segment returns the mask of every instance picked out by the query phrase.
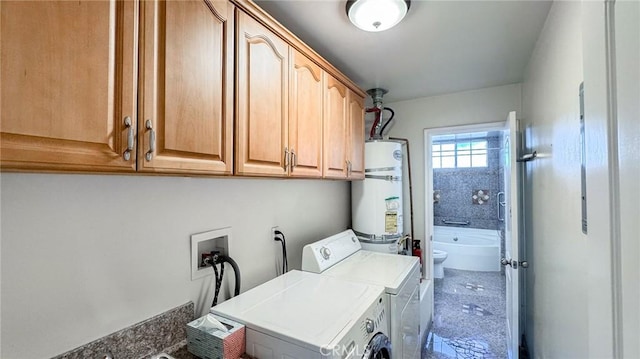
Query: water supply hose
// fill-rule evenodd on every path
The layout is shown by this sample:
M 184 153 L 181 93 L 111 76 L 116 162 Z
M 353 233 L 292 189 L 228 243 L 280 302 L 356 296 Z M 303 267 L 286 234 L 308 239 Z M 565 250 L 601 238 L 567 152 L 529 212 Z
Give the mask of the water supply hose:
M 225 255 L 221 255 L 220 258 L 220 262 L 223 266 L 225 262 L 230 264 L 234 271 L 235 277 L 235 281 L 234 296 L 236 296 L 240 294 L 241 282 L 240 270 L 236 262 L 230 257 Z
M 212 264 L 214 272 L 215 281 L 214 296 L 212 303 L 212 306 L 216 306 L 218 298 L 219 291 L 221 287 L 224 273 L 224 263 L 229 263 L 234 271 L 235 277 L 235 281 L 234 296 L 240 295 L 241 281 L 240 271 L 237 264 L 231 257 L 224 255 L 215 253 L 213 256 L 214 260 Z M 221 264 L 220 272 L 218 272 L 217 264 Z
M 214 262 L 212 265 L 214 272 L 215 285 L 214 290 L 214 295 L 212 303 L 212 307 L 217 305 L 218 296 L 222 283 L 222 279 L 224 272 L 224 266 L 223 264 L 220 276 L 217 268 L 217 264 Z

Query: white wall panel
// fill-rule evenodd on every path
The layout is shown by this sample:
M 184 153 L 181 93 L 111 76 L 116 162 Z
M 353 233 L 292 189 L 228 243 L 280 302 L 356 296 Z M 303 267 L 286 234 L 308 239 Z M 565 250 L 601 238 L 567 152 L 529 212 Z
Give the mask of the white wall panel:
M 1 182 L 2 290 L 2 358 L 42 358 L 56 355 L 148 318 L 191 300 L 196 303 L 196 315 L 200 316 L 210 304 L 212 296 L 211 276 L 191 282 L 190 273 L 190 235 L 231 225 L 233 232 L 230 255 L 236 260 L 241 270 L 243 291 L 275 277 L 279 243 L 270 239 L 270 228 L 276 224 L 286 233 L 290 268 L 301 268 L 301 246 L 346 229 L 350 222 L 349 186 L 347 182 L 311 180 L 225 179 L 172 177 L 28 174 L 3 173 Z M 227 270 L 224 277 L 233 276 L 232 270 Z
M 526 254 L 531 267 L 526 270 L 527 295 L 526 326 L 525 331 L 530 351 L 535 358 L 588 358 L 588 308 L 586 298 L 588 292 L 587 237 L 581 232 L 580 153 L 580 127 L 579 86 L 583 79 L 581 25 L 581 7 L 579 2 L 554 2 L 529 63 L 523 86 L 523 115 L 528 151 L 537 151 L 538 158 L 526 164 L 526 184 L 525 192 L 526 214 Z

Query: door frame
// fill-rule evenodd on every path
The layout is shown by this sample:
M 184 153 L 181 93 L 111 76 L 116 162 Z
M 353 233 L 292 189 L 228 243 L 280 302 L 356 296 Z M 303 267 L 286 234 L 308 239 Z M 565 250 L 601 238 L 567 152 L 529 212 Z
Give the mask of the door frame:
M 424 168 L 425 188 L 424 201 L 425 205 L 424 218 L 425 227 L 424 229 L 425 237 L 421 240 L 422 258 L 422 262 L 427 264 L 423 266 L 423 277 L 432 280 L 433 266 L 432 246 L 433 226 L 433 175 L 432 160 L 431 156 L 432 152 L 432 137 L 437 135 L 489 131 L 505 131 L 505 121 L 494 122 L 429 128 L 424 129 L 424 145 L 423 149 L 424 157 Z M 433 316 L 435 312 L 434 301 L 434 290 L 429 291 L 431 298 L 431 317 L 428 322 L 433 322 Z

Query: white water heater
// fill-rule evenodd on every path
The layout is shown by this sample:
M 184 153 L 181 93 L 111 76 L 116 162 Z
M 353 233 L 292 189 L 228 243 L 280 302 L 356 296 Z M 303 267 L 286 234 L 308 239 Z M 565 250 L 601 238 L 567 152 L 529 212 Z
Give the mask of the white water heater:
M 363 181 L 352 182 L 352 228 L 360 240 L 364 249 L 381 252 L 398 253 L 398 240 L 403 236 L 402 165 L 402 143 L 385 140 L 373 140 L 365 143 L 365 177 Z

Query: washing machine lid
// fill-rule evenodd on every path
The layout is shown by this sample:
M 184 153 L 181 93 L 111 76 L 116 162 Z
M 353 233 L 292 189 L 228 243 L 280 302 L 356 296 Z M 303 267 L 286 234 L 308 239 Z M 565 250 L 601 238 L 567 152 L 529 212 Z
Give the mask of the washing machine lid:
M 352 255 L 323 272 L 323 275 L 328 275 L 334 277 L 362 282 L 371 284 L 384 286 L 387 294 L 397 294 L 414 271 L 419 270 L 419 261 L 417 257 L 376 252 L 361 250 Z
M 294 270 L 287 273 L 211 308 L 211 312 L 240 322 L 253 329 L 291 343 L 313 350 L 318 350 L 323 347 L 337 345 L 350 327 L 356 324 L 368 307 L 384 293 L 384 287 L 348 281 L 332 277 Z

